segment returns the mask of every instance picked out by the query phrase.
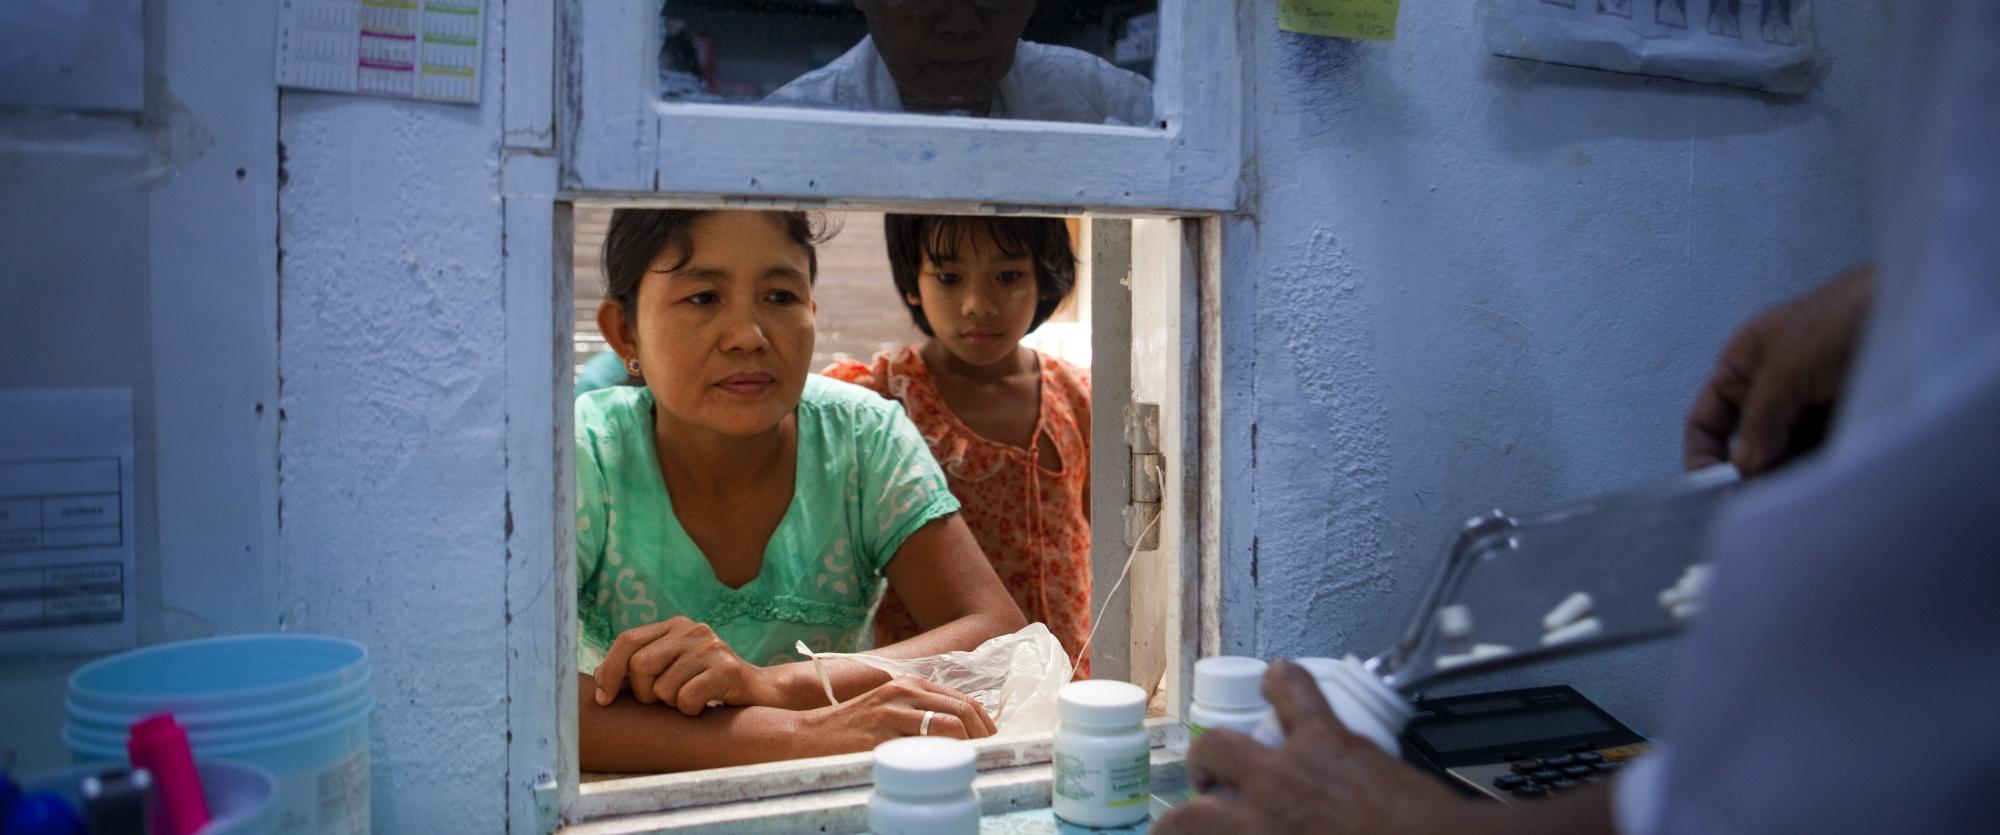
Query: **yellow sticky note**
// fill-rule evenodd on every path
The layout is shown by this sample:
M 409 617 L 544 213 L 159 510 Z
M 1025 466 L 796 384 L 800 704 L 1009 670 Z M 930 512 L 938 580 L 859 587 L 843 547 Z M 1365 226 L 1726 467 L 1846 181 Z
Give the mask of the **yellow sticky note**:
M 1286 31 L 1351 39 L 1394 40 L 1400 0 L 1278 0 L 1280 28 Z

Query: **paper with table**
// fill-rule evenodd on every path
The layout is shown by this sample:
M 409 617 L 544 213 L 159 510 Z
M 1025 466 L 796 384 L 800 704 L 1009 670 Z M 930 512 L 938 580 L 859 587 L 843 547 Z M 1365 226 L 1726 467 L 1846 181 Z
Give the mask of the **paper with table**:
M 0 390 L 0 655 L 91 652 L 129 648 L 136 643 L 134 437 L 131 391 L 119 389 Z

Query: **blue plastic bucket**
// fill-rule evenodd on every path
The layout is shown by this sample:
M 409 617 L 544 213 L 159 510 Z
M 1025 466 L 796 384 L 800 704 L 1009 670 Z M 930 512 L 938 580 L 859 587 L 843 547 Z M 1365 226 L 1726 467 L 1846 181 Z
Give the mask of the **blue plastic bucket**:
M 78 669 L 69 679 L 69 702 L 78 707 L 112 713 L 173 711 L 177 714 L 286 705 L 321 694 L 368 675 L 368 650 L 356 642 L 332 637 L 300 634 L 266 634 L 223 637 L 157 645 L 105 658 Z
M 352 706 L 372 694 L 372 678 L 366 673 L 331 690 L 294 700 L 265 706 L 206 711 L 177 711 L 174 717 L 192 739 L 207 738 L 220 741 L 248 732 L 295 730 L 329 716 L 343 714 Z M 89 708 L 70 700 L 65 706 L 70 729 L 124 737 L 132 724 L 158 711 L 106 711 Z
M 290 736 L 344 720 L 358 709 L 365 710 L 373 704 L 373 693 L 368 690 L 353 690 L 338 702 L 260 721 L 225 724 L 209 720 L 198 724 L 183 722 L 175 715 L 188 734 L 191 746 L 198 748 L 232 747 L 280 736 Z M 65 732 L 68 738 L 96 747 L 122 750 L 129 735 L 129 727 L 144 717 L 113 723 L 85 722 L 72 711 Z
M 227 759 L 262 767 L 276 779 L 277 791 L 269 831 L 273 835 L 365 835 L 369 830 L 368 718 L 375 701 L 368 680 L 366 649 L 352 642 L 312 635 L 263 635 L 200 640 L 152 647 L 94 662 L 71 676 L 70 717 L 62 736 L 78 762 L 125 759 L 124 733 L 114 728 L 122 717 L 137 718 L 166 709 L 189 716 L 189 741 L 198 760 Z
M 197 763 L 197 771 L 202 783 L 202 792 L 211 816 L 209 824 L 200 830 L 198 835 L 271 835 L 277 790 L 276 780 L 266 770 L 244 763 L 219 761 L 205 761 Z M 104 762 L 38 775 L 23 782 L 23 791 L 53 791 L 81 809 L 80 786 L 83 779 L 114 767 L 123 766 L 123 762 Z

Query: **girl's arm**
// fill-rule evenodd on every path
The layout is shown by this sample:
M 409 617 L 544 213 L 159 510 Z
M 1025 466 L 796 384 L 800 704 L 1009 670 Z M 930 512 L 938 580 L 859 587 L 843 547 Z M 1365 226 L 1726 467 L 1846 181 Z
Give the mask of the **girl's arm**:
M 906 538 L 884 570 L 890 585 L 925 631 L 913 638 L 873 650 L 871 654 L 894 659 L 912 658 L 973 649 L 988 639 L 1021 630 L 1028 622 L 1003 586 L 962 518 L 956 514 L 932 521 Z M 828 705 L 824 688 L 810 661 L 766 668 L 782 677 L 787 706 L 803 709 Z M 888 675 L 865 665 L 834 660 L 823 663 L 836 695 L 844 701 L 888 681 Z

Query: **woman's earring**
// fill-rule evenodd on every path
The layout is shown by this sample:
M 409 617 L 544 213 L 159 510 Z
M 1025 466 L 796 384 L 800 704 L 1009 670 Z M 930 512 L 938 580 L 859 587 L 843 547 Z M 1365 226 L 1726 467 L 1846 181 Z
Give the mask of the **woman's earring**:
M 629 376 L 636 378 L 640 376 L 640 370 L 638 361 L 634 359 L 628 361 L 626 365 Z

